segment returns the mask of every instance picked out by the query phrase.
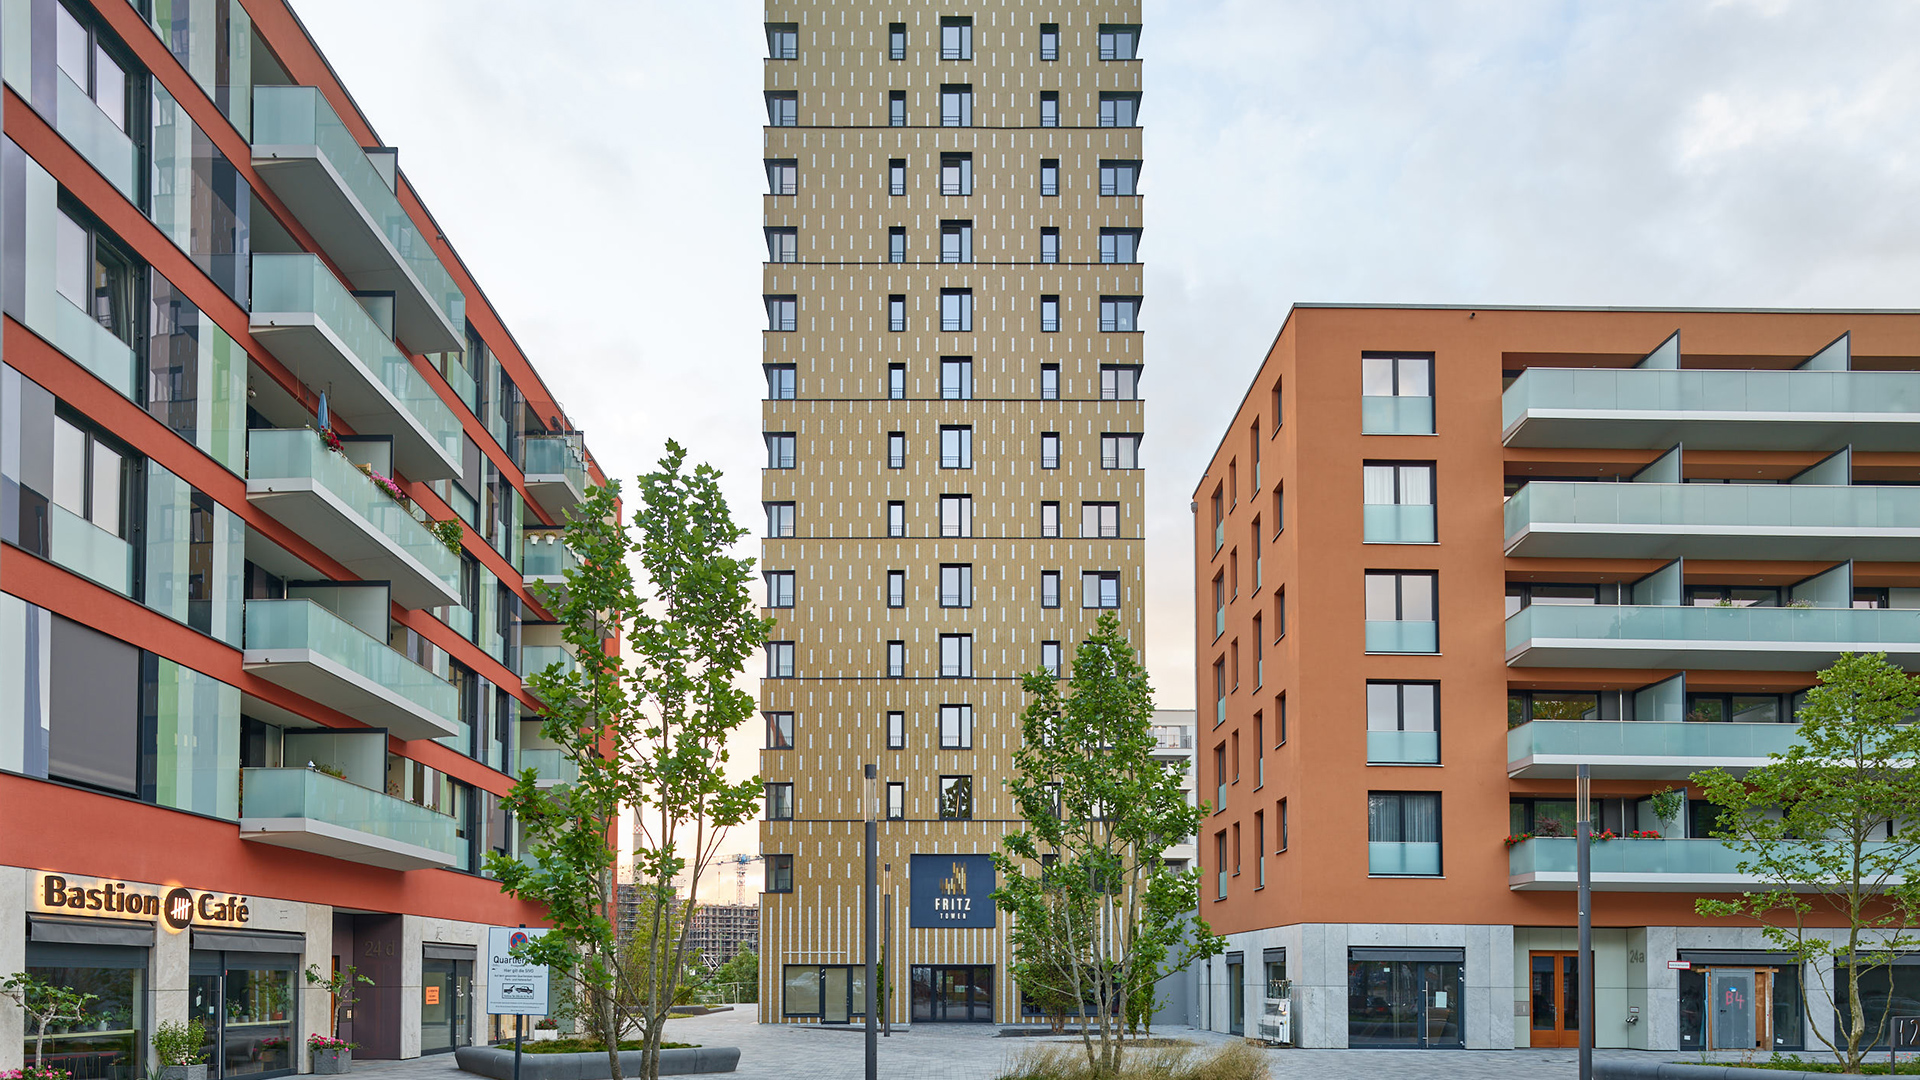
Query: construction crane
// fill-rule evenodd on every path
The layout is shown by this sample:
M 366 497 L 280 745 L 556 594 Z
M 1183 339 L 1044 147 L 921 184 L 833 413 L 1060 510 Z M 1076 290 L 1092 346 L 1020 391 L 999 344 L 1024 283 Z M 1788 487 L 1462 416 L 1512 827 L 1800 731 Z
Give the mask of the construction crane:
M 736 878 L 736 892 L 735 905 L 744 904 L 744 884 L 748 865 L 754 862 L 761 861 L 763 857 L 759 855 L 740 854 L 723 857 L 723 862 L 734 864 Z

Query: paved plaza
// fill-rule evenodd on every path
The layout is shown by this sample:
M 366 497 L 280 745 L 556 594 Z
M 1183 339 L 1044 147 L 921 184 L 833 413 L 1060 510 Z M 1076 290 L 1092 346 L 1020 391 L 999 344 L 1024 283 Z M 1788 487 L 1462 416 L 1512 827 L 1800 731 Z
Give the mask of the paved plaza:
M 1399 1077 L 1456 1080 L 1545 1080 L 1576 1075 L 1574 1050 L 1455 1051 L 1315 1050 L 1268 1050 L 1275 1080 L 1382 1080 Z M 739 1080 L 845 1080 L 862 1076 L 862 1030 L 758 1023 L 751 1008 L 670 1021 L 668 1040 L 742 1047 Z M 991 1080 L 1005 1072 L 1024 1048 L 1061 1041 L 1047 1038 L 1000 1038 L 992 1026 L 923 1025 L 881 1040 L 879 1074 L 885 1080 Z M 356 1061 L 353 1072 L 374 1080 L 460 1080 L 451 1054 L 404 1061 Z M 1187 1028 L 1156 1028 L 1156 1034 L 1211 1045 L 1226 1041 L 1228 1036 Z M 1602 1051 L 1597 1058 L 1672 1061 L 1693 1058 L 1677 1052 Z

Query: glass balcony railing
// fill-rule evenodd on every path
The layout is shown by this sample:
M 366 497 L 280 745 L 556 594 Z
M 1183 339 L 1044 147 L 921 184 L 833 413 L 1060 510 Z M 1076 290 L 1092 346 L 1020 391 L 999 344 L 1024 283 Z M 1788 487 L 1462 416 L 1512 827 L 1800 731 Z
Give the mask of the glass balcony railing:
M 580 563 L 578 555 L 561 541 L 558 533 L 527 533 L 523 540 L 523 555 L 522 566 L 524 577 L 563 579 L 566 571 L 579 569 Z
M 1504 505 L 1505 534 L 1510 553 L 1525 554 L 1515 547 L 1521 543 L 1552 543 L 1552 554 L 1619 553 L 1617 545 L 1637 537 L 1700 537 L 1705 552 L 1723 541 L 1752 538 L 1775 544 L 1801 545 L 1835 540 L 1870 542 L 1890 536 L 1905 544 L 1920 536 L 1920 488 L 1868 486 L 1534 482 L 1521 487 Z M 1799 552 L 1775 552 L 1776 558 L 1801 557 Z
M 1364 543 L 1433 543 L 1437 539 L 1435 509 L 1433 505 L 1368 504 L 1364 506 Z
M 1634 420 L 1692 423 L 1724 421 L 1765 422 L 1906 422 L 1920 416 L 1920 372 L 1687 369 L 1570 369 L 1536 368 L 1527 370 L 1502 394 L 1503 429 L 1511 436 L 1525 422 L 1576 419 L 1581 421 Z M 1666 446 L 1681 436 L 1669 432 L 1646 444 Z
M 1394 396 L 1362 396 L 1362 434 L 1435 434 L 1433 401 L 1432 397 Z
M 1736 889 L 1749 886 L 1755 880 L 1739 871 L 1739 863 L 1749 858 L 1718 839 L 1664 838 L 1660 839 L 1618 839 L 1590 844 L 1591 869 L 1596 888 L 1660 888 L 1663 879 L 1676 886 L 1691 883 Z M 1508 848 L 1509 870 L 1515 887 L 1575 887 L 1577 840 L 1569 837 L 1535 838 L 1517 843 Z
M 1647 776 L 1664 764 L 1678 770 L 1680 776 L 1707 767 L 1749 766 L 1765 762 L 1771 754 L 1786 752 L 1798 735 L 1798 724 L 1784 723 L 1536 720 L 1508 730 L 1507 738 L 1509 768 L 1564 760 L 1568 768 L 1583 761 L 1602 769 L 1612 765 Z
M 1733 644 L 1749 647 L 1815 645 L 1907 652 L 1920 645 L 1920 609 L 1637 606 L 1573 606 L 1534 604 L 1506 619 L 1506 643 L 1509 655 L 1542 639 L 1564 642 L 1670 643 L 1676 647 Z
M 309 819 L 381 840 L 422 849 L 442 855 L 450 865 L 457 850 L 465 841 L 458 836 L 455 818 L 309 768 L 245 768 L 241 770 L 242 784 L 241 814 L 243 819 Z
M 1441 845 L 1437 842 L 1368 842 L 1368 873 L 1375 875 L 1420 876 L 1438 876 L 1441 868 Z
M 1372 764 L 1437 764 L 1439 760 L 1438 732 L 1431 731 L 1368 730 L 1367 735 L 1367 763 Z
M 1155 725 L 1150 729 L 1156 745 L 1159 749 L 1191 749 L 1193 745 L 1193 729 L 1186 725 Z
M 578 662 L 573 654 L 564 647 L 556 645 L 522 645 L 521 652 L 523 677 L 529 677 L 538 672 L 544 671 L 551 665 L 558 663 L 564 672 L 571 673 L 579 670 Z
M 556 436 L 527 436 L 522 441 L 522 455 L 523 471 L 527 476 L 563 476 L 577 490 L 584 492 L 586 485 L 586 475 L 582 442 L 578 435 L 560 435 Z
M 55 114 L 58 132 L 118 190 L 130 200 L 135 197 L 133 182 L 136 171 L 136 155 L 132 141 L 64 70 L 56 68 Z
M 1437 653 L 1437 621 L 1380 621 L 1370 620 L 1365 622 L 1365 651 L 1381 653 Z
M 56 347 L 128 399 L 137 401 L 138 363 L 134 350 L 84 310 L 67 300 L 63 294 L 56 293 L 52 301 L 54 322 L 52 330 Z
M 451 727 L 459 711 L 459 695 L 456 687 L 317 603 L 304 599 L 253 599 L 245 601 L 245 647 L 248 651 L 309 650 L 418 707 Z
M 542 784 L 569 784 L 579 781 L 578 763 L 558 749 L 523 749 L 518 752 L 518 767 L 515 775 L 532 768 L 536 775 L 536 782 Z

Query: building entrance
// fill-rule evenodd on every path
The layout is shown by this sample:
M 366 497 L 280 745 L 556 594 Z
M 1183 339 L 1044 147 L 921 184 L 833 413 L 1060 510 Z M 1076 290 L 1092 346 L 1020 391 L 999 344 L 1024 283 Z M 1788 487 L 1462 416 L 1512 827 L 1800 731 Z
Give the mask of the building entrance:
M 978 966 L 916 966 L 911 969 L 913 1022 L 968 1022 L 991 1023 L 993 1015 L 994 967 Z
M 1459 950 L 1411 950 L 1352 949 L 1349 964 L 1349 1046 L 1357 1048 L 1463 1048 L 1463 960 Z
M 204 1023 L 210 1045 L 206 1049 L 209 1076 L 215 1080 L 243 1076 L 267 1077 L 294 1073 L 298 1059 L 294 1045 L 295 979 L 299 955 L 217 951 L 194 949 L 189 958 L 189 1003 L 192 1014 Z
M 1579 989 L 1579 959 L 1577 953 L 1536 951 L 1530 954 L 1529 983 L 1531 1006 L 1530 1045 L 1534 1047 L 1574 1047 L 1578 1045 Z

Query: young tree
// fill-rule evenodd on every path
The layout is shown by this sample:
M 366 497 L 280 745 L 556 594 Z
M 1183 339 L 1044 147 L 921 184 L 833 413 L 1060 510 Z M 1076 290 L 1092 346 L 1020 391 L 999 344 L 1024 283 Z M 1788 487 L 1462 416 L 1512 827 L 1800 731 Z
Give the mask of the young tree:
M 1092 1013 L 1098 1023 L 1082 1022 L 1081 1035 L 1090 1066 L 1100 1075 L 1121 1069 L 1125 1037 L 1143 987 L 1148 988 L 1166 971 L 1219 952 L 1225 945 L 1197 914 L 1198 872 L 1170 872 L 1162 861 L 1166 848 L 1195 832 L 1206 810 L 1187 804 L 1178 767 L 1154 757 L 1151 691 L 1144 668 L 1109 612 L 1077 649 L 1066 695 L 1054 675 L 1035 671 L 1023 679 L 1030 701 L 1022 716 L 1023 740 L 1013 756 L 1017 775 L 1008 784 L 1026 828 L 1008 835 L 995 859 L 1003 880 L 993 897 L 1012 917 L 1013 974 L 1024 991 Z
M 577 782 L 543 792 L 525 774 L 505 803 L 525 826 L 536 866 L 497 856 L 488 861 L 506 893 L 546 904 L 554 931 L 523 947 L 526 956 L 573 980 L 582 1020 L 606 1044 L 611 1074 L 619 1078 L 618 1041 L 630 1028 L 639 1030 L 645 1080 L 657 1078 L 663 1027 L 680 990 L 698 887 L 728 829 L 752 817 L 762 788 L 757 777 L 731 783 L 725 776 L 727 735 L 754 713 L 753 698 L 733 684 L 769 631 L 747 591 L 752 562 L 727 553 L 746 533 L 733 522 L 713 468 L 703 464 L 687 470 L 685 449 L 671 440 L 657 470 L 641 477 L 633 528 L 618 522 L 618 484 L 593 489 L 571 516 L 566 539 L 583 564 L 568 574 L 564 598 L 549 595 L 579 662 L 571 673 L 557 664 L 527 680 L 547 706 L 541 729 L 579 769 Z M 634 886 L 644 894 L 633 948 L 622 948 L 610 918 L 615 904 L 615 820 L 623 806 L 635 816 Z M 643 596 L 628 564 L 636 560 L 650 591 Z M 624 635 L 624 656 L 605 649 L 604 642 Z M 674 882 L 688 881 L 686 900 L 674 903 Z
M 732 957 L 716 969 L 713 980 L 716 985 L 726 989 L 727 999 L 741 1003 L 756 1003 L 758 999 L 759 959 L 756 950 L 743 947 Z
M 1738 872 L 1759 879 L 1761 888 L 1728 900 L 1697 899 L 1700 914 L 1755 920 L 1768 940 L 1814 968 L 1820 992 L 1836 1007 L 1840 980 L 1845 979 L 1847 1010 L 1838 1010 L 1845 1028 L 1833 1037 L 1815 1025 L 1815 1036 L 1832 1051 L 1846 1072 L 1859 1072 L 1867 1049 L 1885 1033 L 1893 999 L 1871 1018 L 1862 994 L 1862 976 L 1890 970 L 1897 953 L 1920 944 L 1913 932 L 1920 909 L 1920 883 L 1912 872 L 1920 847 L 1920 729 L 1909 721 L 1920 704 L 1920 685 L 1880 654 L 1846 654 L 1821 673 L 1798 713 L 1799 729 L 1793 746 L 1741 777 L 1713 769 L 1693 776 L 1707 801 L 1721 808 L 1713 832 L 1739 854 Z M 1810 991 L 1802 979 L 1803 1008 Z
M 50 1026 L 62 1023 L 75 1026 L 85 1019 L 89 1003 L 98 999 L 96 995 L 56 984 L 27 972 L 17 972 L 0 981 L 0 997 L 11 1001 L 34 1022 L 34 1071 L 42 1070 L 44 1040 Z

